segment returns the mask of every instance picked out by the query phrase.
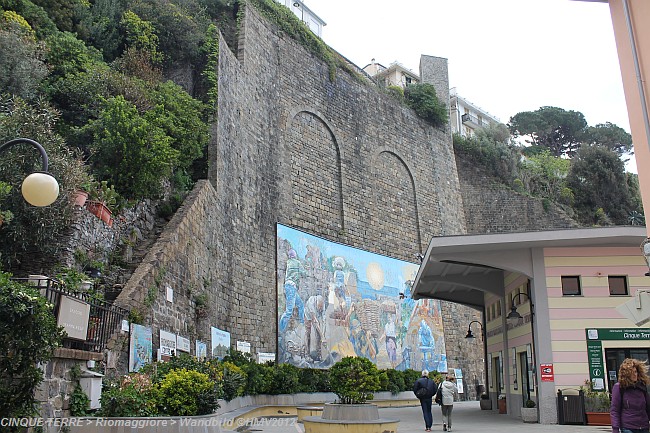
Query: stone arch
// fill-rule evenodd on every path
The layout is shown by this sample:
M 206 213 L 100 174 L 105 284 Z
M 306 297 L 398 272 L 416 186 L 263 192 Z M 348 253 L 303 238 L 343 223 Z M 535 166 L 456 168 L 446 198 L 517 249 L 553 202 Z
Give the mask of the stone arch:
M 288 162 L 291 190 L 290 204 L 291 214 L 287 216 L 292 225 L 310 230 L 318 229 L 318 232 L 332 238 L 337 238 L 345 229 L 345 220 L 343 200 L 342 161 L 341 150 L 332 127 L 318 110 L 300 108 L 292 111 L 287 118 L 286 141 Z
M 399 245 L 398 251 L 413 251 L 413 254 L 421 253 L 423 247 L 422 243 L 419 213 L 417 199 L 416 181 L 411 168 L 405 160 L 391 149 L 386 147 L 375 150 L 372 160 L 372 168 L 374 175 L 375 194 L 373 198 L 376 206 L 383 206 L 387 208 L 381 214 L 385 215 L 385 222 L 389 231 L 386 236 L 391 237 L 390 228 L 395 228 L 394 232 L 399 234 L 393 239 L 394 245 Z M 409 238 L 404 237 L 404 228 L 410 225 L 414 227 L 413 236 Z M 406 258 L 411 261 L 412 257 Z

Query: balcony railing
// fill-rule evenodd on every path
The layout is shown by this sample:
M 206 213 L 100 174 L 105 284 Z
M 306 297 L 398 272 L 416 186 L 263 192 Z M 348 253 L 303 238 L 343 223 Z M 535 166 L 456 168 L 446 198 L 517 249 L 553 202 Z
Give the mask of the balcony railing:
M 88 293 L 72 291 L 67 289 L 55 279 L 47 277 L 14 278 L 14 280 L 36 286 L 44 297 L 53 305 L 52 313 L 58 317 L 62 296 L 67 296 L 84 302 L 90 305 L 88 328 L 85 341 L 68 338 L 64 338 L 63 347 L 94 352 L 102 352 L 112 335 L 120 329 L 122 321 L 128 314 L 127 310 L 90 296 Z
M 464 113 L 461 117 L 462 123 L 473 128 L 484 127 L 488 126 L 489 122 L 485 121 L 482 119 L 472 115 L 468 113 Z

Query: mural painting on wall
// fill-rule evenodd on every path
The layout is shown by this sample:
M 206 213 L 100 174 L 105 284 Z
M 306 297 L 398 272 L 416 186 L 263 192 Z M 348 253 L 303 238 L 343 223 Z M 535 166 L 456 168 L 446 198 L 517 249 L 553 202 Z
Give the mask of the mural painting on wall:
M 376 254 L 326 240 L 289 227 L 277 224 L 278 355 L 278 362 L 313 368 L 328 368 L 345 356 L 359 356 L 368 358 L 380 368 L 409 369 L 448 372 L 440 302 L 436 300 L 412 300 L 410 289 L 418 270 L 418 265 Z

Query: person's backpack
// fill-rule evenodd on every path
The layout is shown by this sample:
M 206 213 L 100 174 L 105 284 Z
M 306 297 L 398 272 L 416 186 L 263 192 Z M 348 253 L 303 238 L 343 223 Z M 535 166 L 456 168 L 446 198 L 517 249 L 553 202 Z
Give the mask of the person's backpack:
M 427 385 L 417 389 L 417 390 L 415 393 L 415 394 L 418 399 L 423 399 L 428 397 L 428 378 L 427 380 Z

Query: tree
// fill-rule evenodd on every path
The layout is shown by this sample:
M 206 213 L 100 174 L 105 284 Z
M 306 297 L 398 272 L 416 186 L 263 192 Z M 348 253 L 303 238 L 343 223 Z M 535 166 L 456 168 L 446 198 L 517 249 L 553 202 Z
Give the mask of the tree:
M 552 156 L 547 148 L 543 152 L 529 157 L 521 163 L 519 172 L 521 180 L 527 192 L 535 196 L 553 199 L 559 201 L 570 201 L 570 196 L 569 191 L 566 191 L 565 184 L 570 165 L 570 160 Z
M 103 101 L 104 107 L 97 120 L 91 121 L 82 129 L 93 137 L 92 147 L 96 150 L 91 160 L 98 179 L 106 180 L 116 188 L 120 195 L 128 199 L 158 198 L 162 191 L 162 181 L 168 178 L 179 157 L 178 151 L 172 148 L 173 139 L 165 134 L 164 130 L 139 114 L 135 106 L 120 96 Z
M 584 144 L 592 145 L 598 145 L 603 146 L 615 152 L 620 156 L 631 151 L 633 142 L 631 135 L 621 128 L 611 122 L 607 122 L 604 124 L 598 124 L 592 127 L 587 127 L 585 131 L 583 140 Z
M 577 152 L 572 160 L 567 180 L 567 184 L 575 194 L 575 207 L 579 220 L 586 224 L 597 224 L 601 218 L 597 215 L 604 213 L 613 224 L 622 225 L 628 224 L 628 216 L 630 211 L 637 210 L 635 205 L 638 201 L 630 190 L 624 164 L 616 153 L 603 146 L 584 146 Z
M 529 136 L 527 142 L 534 146 L 543 146 L 549 149 L 554 156 L 572 156 L 581 145 L 582 135 L 587 123 L 582 113 L 575 111 L 567 111 L 561 108 L 546 106 L 532 112 L 521 112 L 510 118 L 509 128 L 514 137 Z
M 59 198 L 51 205 L 43 208 L 27 205 L 21 193 L 20 183 L 29 173 L 40 170 L 42 165 L 38 152 L 29 146 L 15 146 L 3 153 L 0 162 L 0 179 L 12 187 L 2 202 L 0 209 L 9 210 L 14 214 L 11 223 L 0 225 L 0 267 L 17 272 L 23 261 L 28 260 L 33 264 L 36 259 L 40 259 L 46 269 L 60 254 L 60 240 L 69 227 L 72 210 L 69 198 L 73 190 L 78 187 L 86 172 L 86 168 L 77 156 L 53 130 L 59 119 L 58 114 L 46 103 L 40 100 L 30 104 L 17 97 L 0 96 L 0 143 L 19 137 L 29 137 L 43 145 L 47 152 L 49 159 L 48 171 L 57 179 L 60 189 Z
M 44 53 L 43 46 L 36 41 L 33 30 L 22 17 L 14 12 L 7 11 L 2 14 L 0 26 L 0 93 L 10 93 L 26 99 L 30 99 L 36 96 L 38 87 L 41 81 L 48 73 L 47 68 L 42 59 Z

